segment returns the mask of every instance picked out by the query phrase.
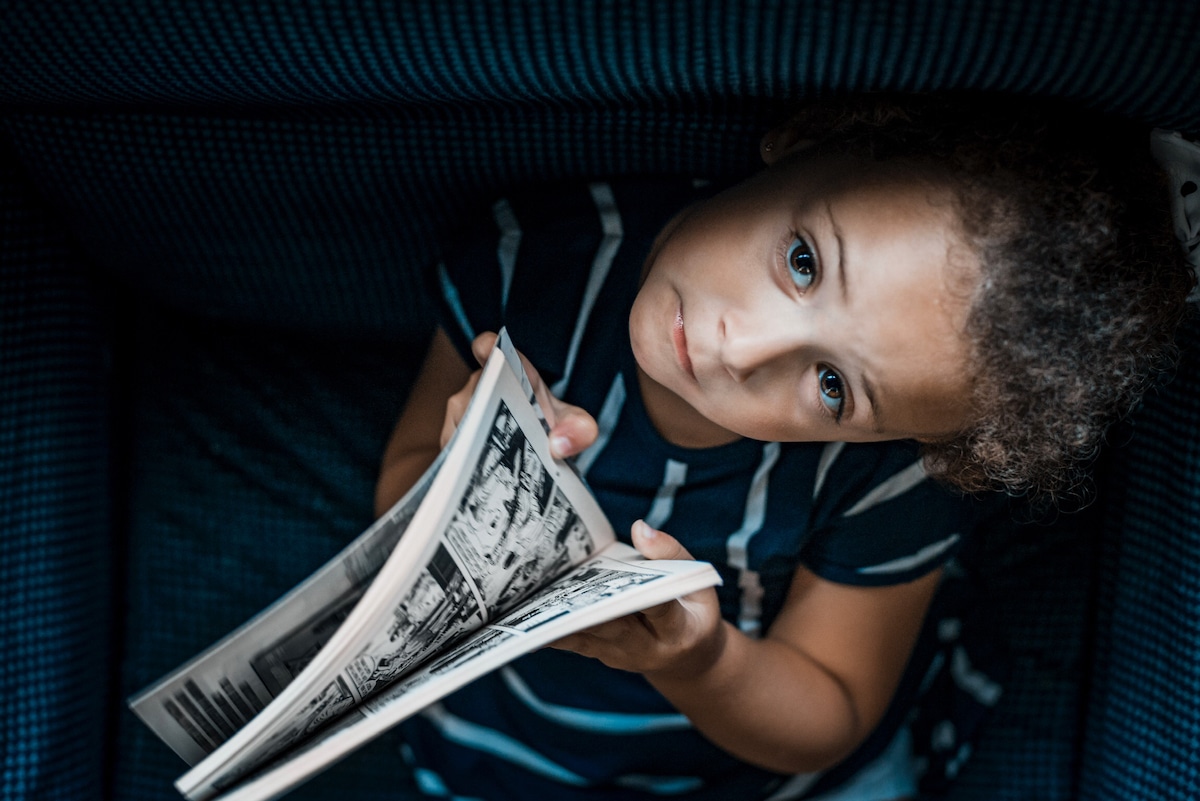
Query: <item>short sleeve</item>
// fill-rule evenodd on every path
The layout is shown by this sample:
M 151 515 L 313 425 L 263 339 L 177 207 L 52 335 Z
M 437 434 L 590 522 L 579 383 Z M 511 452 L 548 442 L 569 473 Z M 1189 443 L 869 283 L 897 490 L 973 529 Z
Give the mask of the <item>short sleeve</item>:
M 837 583 L 864 586 L 881 586 L 910 582 L 945 564 L 959 550 L 976 525 L 1000 506 L 994 498 L 966 496 L 940 484 L 927 476 L 916 442 L 843 444 L 819 476 L 810 537 L 801 553 L 801 562 L 820 577 Z
M 443 258 L 426 277 L 427 285 L 437 305 L 438 320 L 469 363 L 473 363 L 469 345 L 475 334 L 506 326 L 516 346 L 532 361 L 547 380 L 554 381 L 565 369 L 568 346 L 588 289 L 589 267 L 603 249 L 607 234 L 597 208 L 595 184 L 571 183 L 515 192 L 492 203 L 488 213 L 450 239 Z

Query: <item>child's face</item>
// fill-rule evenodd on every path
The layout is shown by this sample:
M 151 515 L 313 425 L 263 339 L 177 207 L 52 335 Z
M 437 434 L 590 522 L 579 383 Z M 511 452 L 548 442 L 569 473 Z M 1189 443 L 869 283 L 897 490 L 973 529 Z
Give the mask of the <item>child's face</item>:
M 964 323 L 978 270 L 975 256 L 960 241 L 949 194 L 884 172 L 872 165 L 842 160 L 788 158 L 743 183 L 681 213 L 659 237 L 630 317 L 631 344 L 647 385 L 647 401 L 666 398 L 663 415 L 650 412 L 670 440 L 672 427 L 689 432 L 683 445 L 717 444 L 736 435 L 771 441 L 867 441 L 906 438 L 931 438 L 960 430 L 967 421 L 968 375 Z

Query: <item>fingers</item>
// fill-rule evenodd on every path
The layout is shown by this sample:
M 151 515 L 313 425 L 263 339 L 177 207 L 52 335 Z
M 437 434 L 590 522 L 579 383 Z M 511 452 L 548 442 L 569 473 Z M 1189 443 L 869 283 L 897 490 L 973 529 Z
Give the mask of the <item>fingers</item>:
M 582 408 L 561 401 L 554 397 L 536 369 L 523 354 L 519 354 L 527 376 L 550 427 L 550 448 L 552 456 L 561 459 L 576 455 L 594 443 L 598 435 L 598 427 L 594 418 Z M 442 433 L 443 447 L 460 420 L 478 380 L 478 370 L 464 390 L 450 400 L 457 407 L 452 415 L 448 405 L 447 421 Z M 485 363 L 499 336 L 493 332 L 483 332 L 472 341 L 472 353 L 481 365 Z
M 642 622 L 640 615 L 636 614 L 615 619 L 569 635 L 548 645 L 547 647 L 574 652 L 582 656 L 598 659 L 607 665 L 618 669 L 640 671 L 653 662 L 651 656 L 659 650 L 652 633 Z
M 598 659 L 609 667 L 662 677 L 694 676 L 708 669 L 717 661 L 724 649 L 727 633 L 721 619 L 719 603 L 715 590 L 711 587 L 590 628 L 561 639 L 550 646 Z M 638 520 L 630 527 L 634 545 L 648 559 L 693 559 L 692 555 L 673 537 Z
M 486 362 L 499 335 L 494 332 L 483 332 L 475 337 L 472 342 L 471 349 L 474 356 L 481 366 Z
M 594 418 L 581 408 L 554 400 L 555 408 L 555 420 L 550 432 L 550 448 L 553 456 L 560 459 L 578 454 L 594 443 L 598 435 L 598 427 Z
M 643 556 L 649 559 L 679 559 L 690 560 L 695 559 L 673 536 L 652 528 L 642 520 L 636 520 L 631 528 L 631 535 L 634 545 Z
M 447 444 L 460 423 L 480 378 L 482 371 L 477 369 L 469 378 L 464 387 L 449 398 L 446 404 L 446 411 L 440 435 L 440 447 L 444 448 Z
M 519 354 L 527 376 L 550 427 L 550 453 L 556 458 L 563 459 L 580 453 L 592 444 L 598 436 L 598 427 L 594 418 L 581 408 L 561 401 L 553 396 L 537 370 L 523 354 Z M 485 363 L 498 337 L 494 332 L 486 332 L 477 336 L 472 343 L 472 352 L 481 365 Z

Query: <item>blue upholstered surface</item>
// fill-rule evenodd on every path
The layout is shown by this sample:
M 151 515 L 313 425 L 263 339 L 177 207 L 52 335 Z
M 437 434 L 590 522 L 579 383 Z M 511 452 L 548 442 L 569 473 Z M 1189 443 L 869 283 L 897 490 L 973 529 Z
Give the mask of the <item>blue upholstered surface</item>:
M 132 385 L 131 500 L 125 641 L 119 694 L 127 698 L 248 619 L 334 554 L 371 521 L 374 481 L 381 449 L 423 350 L 422 341 L 391 343 L 299 336 L 251 326 L 225 325 L 145 308 L 138 311 Z M 172 783 L 187 766 L 127 711 L 118 718 L 115 798 L 172 798 Z M 359 799 L 388 798 L 400 764 L 393 745 L 384 740 L 339 769 L 335 786 Z M 331 786 L 318 784 L 302 790 L 296 798 L 328 797 Z
M 564 107 L 721 108 L 729 98 L 775 98 L 824 90 L 971 88 L 1077 97 L 1175 127 L 1200 128 L 1194 38 L 1200 10 L 1190 2 L 1135 3 L 1122 0 L 1002 0 L 968 3 L 949 0 L 870 0 L 858 3 L 696 0 L 692 2 L 588 0 L 495 3 L 490 0 L 412 0 L 396 3 L 319 0 L 293 4 L 158 2 L 154 0 L 8 0 L 5 27 L 13 34 L 0 55 L 0 102 L 63 106 L 130 104 L 229 108 L 365 104 L 373 108 L 438 108 L 491 103 L 560 109 Z
M 0 798 L 99 798 L 105 781 L 106 722 L 112 702 L 112 549 L 109 457 L 106 320 L 98 291 L 63 230 L 26 186 L 8 151 L 0 146 L 0 589 Z
M 117 700 L 228 629 L 328 556 L 366 521 L 374 463 L 429 321 L 413 277 L 457 218 L 494 191 L 519 183 L 577 175 L 659 172 L 732 176 L 753 167 L 758 133 L 794 99 L 840 90 L 964 88 L 1061 96 L 1161 125 L 1200 131 L 1200 5 L 1194 2 L 881 0 L 870 2 L 526 2 L 187 2 L 183 0 L 0 0 L 0 449 L 1 799 L 175 798 L 169 782 L 181 765 L 117 707 Z M 1106 543 L 1094 588 L 1087 529 L 1022 532 L 1018 548 L 998 550 L 994 610 L 1016 646 L 1015 686 L 950 794 L 958 799 L 1060 799 L 1074 796 L 1081 775 L 1086 798 L 1177 800 L 1196 796 L 1198 676 L 1196 340 L 1178 382 L 1148 407 L 1114 474 L 1124 491 L 1105 499 Z M 309 797 L 383 797 L 391 790 L 391 747 L 385 741 L 303 792 Z M 1092 667 L 1087 636 L 1099 655 L 1089 703 L 1087 749 L 1079 751 L 1081 690 Z M 1092 635 L 1079 626 L 1093 591 L 1103 600 Z M 114 320 L 99 286 L 139 316 Z M 110 430 L 110 397 L 121 399 L 120 427 Z
M 1135 420 L 1134 434 L 1114 448 L 1110 508 L 1114 511 L 1103 529 L 1095 667 L 1088 707 L 1083 785 L 1085 798 L 1200 798 L 1200 547 L 1200 318 L 1199 314 L 1186 325 L 1180 338 L 1184 353 L 1175 379 L 1160 392 L 1152 394 Z

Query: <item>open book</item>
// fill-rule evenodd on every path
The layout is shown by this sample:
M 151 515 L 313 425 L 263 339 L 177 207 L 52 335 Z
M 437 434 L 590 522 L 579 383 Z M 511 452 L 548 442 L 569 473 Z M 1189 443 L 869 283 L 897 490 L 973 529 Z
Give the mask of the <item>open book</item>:
M 704 562 L 643 560 L 635 550 L 619 542 L 592 495 L 570 465 L 550 458 L 545 423 L 516 354 L 503 331 L 456 433 L 423 477 L 392 509 L 323 567 L 256 617 L 130 701 L 131 709 L 192 767 L 175 784 L 191 800 L 259 801 L 278 797 L 379 734 L 474 679 L 570 633 L 661 603 L 720 582 L 716 571 Z

